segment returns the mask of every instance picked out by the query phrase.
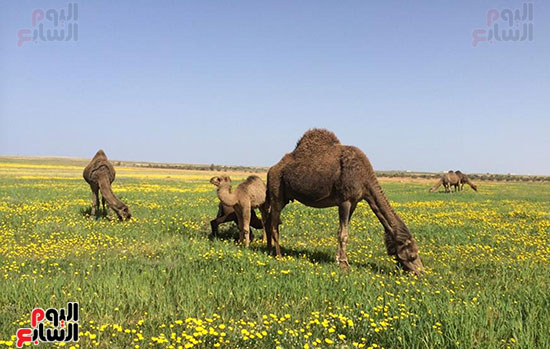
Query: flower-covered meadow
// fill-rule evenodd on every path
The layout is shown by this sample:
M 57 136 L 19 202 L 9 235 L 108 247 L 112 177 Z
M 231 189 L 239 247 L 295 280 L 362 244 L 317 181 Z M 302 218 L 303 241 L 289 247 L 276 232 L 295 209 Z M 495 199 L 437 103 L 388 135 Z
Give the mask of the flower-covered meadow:
M 231 223 L 221 226 L 221 238 L 209 239 L 210 223 L 217 213 L 216 189 L 207 182 L 212 173 L 154 169 L 118 168 L 113 190 L 130 208 L 134 217 L 129 221 L 90 220 L 91 191 L 83 178 L 81 164 L 0 159 L 0 347 L 14 347 L 16 329 L 29 326 L 32 308 L 64 307 L 69 300 L 80 303 L 80 341 L 66 347 L 133 348 L 209 348 L 213 347 L 266 348 L 407 348 L 424 347 L 535 348 L 550 347 L 550 184 L 480 182 L 478 194 L 469 189 L 453 194 L 429 193 L 430 182 L 381 182 L 390 201 L 416 237 L 427 273 L 420 279 L 400 272 L 385 252 L 382 227 L 366 204 L 360 204 L 352 220 L 347 250 L 352 270 L 343 274 L 334 261 L 336 249 L 337 209 L 313 209 L 293 202 L 282 212 L 281 241 L 284 257 L 279 261 L 267 255 L 260 231 L 254 231 L 257 238 L 248 249 L 235 245 L 236 226 Z M 235 183 L 244 178 L 246 174 L 232 174 Z

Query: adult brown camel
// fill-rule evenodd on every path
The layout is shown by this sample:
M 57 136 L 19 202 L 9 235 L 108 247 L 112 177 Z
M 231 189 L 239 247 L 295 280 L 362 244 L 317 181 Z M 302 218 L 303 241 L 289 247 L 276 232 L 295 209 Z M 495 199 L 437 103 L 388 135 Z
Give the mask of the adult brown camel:
M 442 185 L 444 186 L 446 194 L 451 192 L 451 186 L 455 187 L 454 188 L 454 191 L 457 192 L 459 188 L 460 184 L 460 177 L 454 172 L 450 170 L 448 173 L 443 174 L 440 179 L 435 185 L 430 188 L 430 192 L 434 192 L 435 191 Z
M 275 165 L 268 170 L 268 202 L 270 209 L 268 219 L 264 221 L 266 228 L 268 250 L 274 245 L 274 251 L 277 256 L 281 256 L 279 237 L 280 214 L 287 203 L 295 199 L 303 204 L 315 208 L 338 207 L 340 225 L 338 233 L 338 247 L 336 259 L 342 269 L 347 269 L 349 265 L 346 253 L 346 247 L 348 236 L 348 226 L 353 213 L 359 201 L 365 199 L 385 229 L 385 241 L 387 253 L 395 258 L 404 269 L 419 274 L 424 270 L 415 240 L 407 227 L 390 205 L 378 182 L 374 171 L 366 155 L 359 149 L 353 146 L 342 145 L 334 133 L 324 129 L 311 129 L 304 134 L 298 142 L 293 152 L 287 154 Z
M 265 204 L 266 198 L 266 186 L 260 177 L 253 175 L 248 177 L 244 182 L 240 183 L 234 191 L 232 191 L 232 183 L 230 177 L 226 175 L 221 175 L 210 178 L 210 183 L 214 184 L 217 188 L 217 194 L 219 199 L 224 205 L 232 207 L 234 209 L 238 223 L 240 234 L 239 242 L 248 246 L 250 242 L 250 231 L 251 213 L 255 208 L 259 208 L 262 214 L 262 220 L 267 216 L 267 208 Z
M 218 225 L 228 222 L 234 222 L 238 224 L 237 216 L 233 207 L 225 205 L 220 201 L 218 208 L 218 212 L 215 219 L 210 221 L 212 231 L 211 236 L 216 237 L 218 233 Z M 257 216 L 254 209 L 251 210 L 250 226 L 256 229 L 263 229 L 263 225 L 261 220 Z M 249 238 L 252 239 L 252 236 Z
M 116 173 L 114 168 L 108 160 L 104 151 L 100 149 L 85 168 L 83 172 L 83 177 L 90 186 L 93 194 L 92 207 L 90 218 L 94 217 L 99 206 L 99 192 L 101 192 L 103 209 L 105 210 L 105 205 L 106 201 L 109 209 L 109 217 L 112 218 L 111 211 L 114 211 L 121 220 L 131 219 L 131 214 L 128 207 L 114 195 L 111 188 L 111 184 L 115 179 Z
M 460 181 L 460 185 L 458 189 L 463 190 L 464 184 L 468 184 L 473 190 L 477 192 L 477 185 L 474 184 L 467 175 L 463 173 L 459 170 L 458 170 L 454 173 L 459 177 Z

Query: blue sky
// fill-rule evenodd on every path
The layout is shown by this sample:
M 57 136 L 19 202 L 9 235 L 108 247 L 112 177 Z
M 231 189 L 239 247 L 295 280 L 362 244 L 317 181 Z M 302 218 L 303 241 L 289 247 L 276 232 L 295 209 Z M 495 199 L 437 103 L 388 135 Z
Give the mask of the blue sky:
M 283 154 L 292 150 L 298 138 L 310 127 L 324 127 L 333 130 L 343 143 L 359 146 L 369 157 L 375 169 L 438 171 L 456 169 L 471 172 L 550 174 L 550 4 L 534 0 L 533 42 L 483 42 L 472 48 L 472 30 L 485 27 L 488 9 L 520 8 L 521 1 L 345 1 L 79 1 L 78 41 L 17 44 L 17 31 L 30 27 L 33 9 L 67 8 L 68 1 L 2 1 L 0 10 L 0 154 L 21 155 L 53 155 L 91 157 L 99 147 L 114 159 L 192 163 L 269 166 L 277 162 Z

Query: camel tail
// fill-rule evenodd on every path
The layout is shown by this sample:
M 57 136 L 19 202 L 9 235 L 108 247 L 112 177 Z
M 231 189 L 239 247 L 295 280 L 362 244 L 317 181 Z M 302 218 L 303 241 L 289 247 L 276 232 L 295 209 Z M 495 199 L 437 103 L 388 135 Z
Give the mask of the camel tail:
M 433 192 L 439 188 L 443 183 L 443 179 L 440 179 L 435 185 L 431 187 L 429 191 L 432 192 Z

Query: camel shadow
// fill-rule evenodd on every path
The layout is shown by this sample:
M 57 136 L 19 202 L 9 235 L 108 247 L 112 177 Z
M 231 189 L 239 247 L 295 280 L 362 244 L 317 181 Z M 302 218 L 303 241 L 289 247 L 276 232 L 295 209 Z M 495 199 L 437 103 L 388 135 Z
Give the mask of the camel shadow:
M 335 258 L 335 255 L 322 251 L 299 248 L 290 248 L 281 246 L 281 254 L 284 256 L 290 256 L 300 260 L 304 258 L 315 264 L 330 264 L 337 265 Z M 357 262 L 355 261 L 350 263 L 351 268 L 370 269 L 374 272 L 380 274 L 390 274 L 400 270 L 399 267 L 390 268 L 384 265 L 380 265 L 373 262 Z M 263 252 L 267 254 L 273 254 L 268 249 L 266 245 L 259 246 L 251 246 L 251 249 Z
M 210 240 L 228 240 L 226 241 L 232 240 L 236 243 L 238 242 L 239 238 L 239 229 L 234 225 L 229 228 L 223 230 L 219 230 L 216 235 L 213 235 L 212 232 L 206 232 L 203 234 L 207 235 Z M 255 235 L 253 229 L 251 228 L 250 227 L 251 241 L 253 241 L 257 239 L 257 235 Z

